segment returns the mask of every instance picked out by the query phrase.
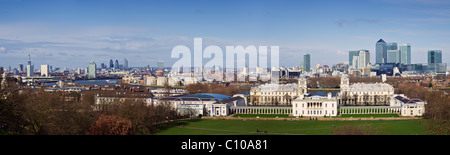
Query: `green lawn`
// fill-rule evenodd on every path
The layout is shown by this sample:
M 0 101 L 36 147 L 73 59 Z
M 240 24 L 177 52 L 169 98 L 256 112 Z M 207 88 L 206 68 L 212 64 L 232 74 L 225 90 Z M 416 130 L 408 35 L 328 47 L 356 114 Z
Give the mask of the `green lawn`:
M 238 120 L 209 120 L 205 119 L 203 120 L 197 119 L 199 120 L 191 120 L 172 122 L 159 128 L 160 132 L 156 133 L 159 135 L 231 135 L 247 135 L 260 134 L 283 135 L 289 134 L 296 135 L 294 134 L 309 135 L 329 135 L 334 128 L 333 126 L 338 127 L 348 124 L 352 124 L 358 126 L 362 126 L 379 129 L 382 133 L 388 135 L 421 135 L 426 134 L 425 128 L 420 124 L 427 120 L 394 120 L 386 121 L 388 120 L 376 121 L 280 121 Z M 266 131 L 268 132 L 266 133 L 257 132 L 257 130 Z

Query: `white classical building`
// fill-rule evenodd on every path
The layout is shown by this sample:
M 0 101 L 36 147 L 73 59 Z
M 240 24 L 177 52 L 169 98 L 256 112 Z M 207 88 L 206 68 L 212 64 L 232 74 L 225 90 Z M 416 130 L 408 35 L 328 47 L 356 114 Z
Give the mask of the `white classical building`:
M 226 116 L 230 114 L 230 107 L 244 106 L 243 107 L 247 106 L 246 100 L 242 95 L 238 94 L 233 96 L 233 97 L 226 95 L 210 93 L 200 93 L 198 94 L 170 96 L 162 98 L 157 102 L 163 103 L 161 102 L 167 102 L 171 104 L 174 108 L 185 107 L 181 104 L 196 105 L 204 105 L 205 110 L 203 113 L 204 115 L 213 116 Z
M 391 102 L 392 106 L 400 106 L 401 108 L 401 115 L 404 116 L 422 116 L 425 111 L 425 104 L 427 104 L 428 103 L 419 99 L 409 99 L 405 96 L 402 94 L 395 94 Z
M 292 101 L 298 97 L 307 93 L 307 83 L 305 78 L 300 78 L 298 82 L 298 84 L 264 84 L 257 87 L 252 88 L 250 91 L 250 105 L 257 106 L 263 105 L 264 106 L 290 106 L 292 105 Z
M 346 76 L 342 76 L 341 79 L 340 92 L 340 96 L 339 105 L 350 106 L 360 105 L 371 106 L 375 105 L 380 106 L 389 106 L 392 98 L 394 94 L 394 88 L 390 85 L 386 83 L 357 83 L 350 85 L 349 80 Z
M 328 95 L 324 97 L 325 96 L 317 96 L 303 97 L 303 95 L 293 101 L 292 107 L 293 111 L 292 109 L 293 116 L 337 116 L 338 111 L 337 110 L 337 106 L 338 106 L 336 97 L 333 97 L 331 93 L 328 93 Z

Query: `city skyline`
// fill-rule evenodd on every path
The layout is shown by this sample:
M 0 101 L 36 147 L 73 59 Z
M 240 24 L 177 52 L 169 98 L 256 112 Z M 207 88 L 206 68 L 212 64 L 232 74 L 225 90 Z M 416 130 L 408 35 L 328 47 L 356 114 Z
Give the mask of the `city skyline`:
M 203 37 L 203 49 L 209 45 L 217 45 L 224 49 L 228 45 L 280 46 L 280 65 L 288 67 L 299 66 L 304 54 L 311 54 L 310 64 L 331 65 L 348 61 L 348 50 L 365 49 L 371 53 L 370 63 L 375 64 L 375 42 L 380 39 L 401 44 L 411 44 L 411 63 L 427 63 L 428 50 L 442 50 L 442 63 L 450 63 L 450 55 L 445 52 L 450 50 L 449 26 L 450 22 L 449 11 L 450 1 L 377 1 L 373 0 L 361 1 L 323 2 L 269 1 L 173 1 L 169 3 L 164 1 L 137 1 L 132 3 L 121 1 L 1 1 L 0 10 L 0 53 L 1 57 L 0 66 L 6 67 L 19 68 L 18 64 L 25 64 L 26 56 L 30 54 L 35 65 L 47 64 L 54 66 L 72 68 L 86 68 L 89 61 L 108 64 L 109 59 L 118 60 L 129 59 L 129 67 L 154 66 L 159 61 L 164 61 L 165 66 L 171 66 L 178 59 L 171 59 L 169 54 L 173 47 L 180 45 L 188 46 L 192 50 L 194 37 Z

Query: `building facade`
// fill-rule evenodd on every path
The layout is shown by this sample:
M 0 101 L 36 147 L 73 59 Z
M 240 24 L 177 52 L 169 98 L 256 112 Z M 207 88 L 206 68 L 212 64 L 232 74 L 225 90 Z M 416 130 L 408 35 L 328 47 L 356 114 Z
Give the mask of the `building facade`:
M 390 105 L 390 100 L 394 94 L 394 88 L 388 84 L 384 83 L 357 83 L 350 85 L 348 77 L 341 77 L 341 83 L 339 105 L 347 106 L 352 105 L 365 105 L 378 106 L 383 105 L 385 106 Z
M 245 107 L 247 106 L 247 102 L 243 95 L 234 95 L 233 97 L 226 95 L 210 93 L 200 93 L 198 94 L 181 95 L 171 96 L 165 97 L 158 100 L 158 103 L 162 103 L 167 102 L 173 106 L 173 108 L 182 107 L 184 106 L 181 104 L 196 105 L 204 105 L 205 108 L 204 115 L 209 116 L 228 116 L 230 113 L 230 107 L 236 107 L 240 106 Z
M 249 104 L 255 106 L 290 106 L 292 105 L 292 101 L 298 97 L 298 96 L 303 95 L 308 92 L 307 91 L 307 82 L 305 78 L 300 78 L 298 82 L 298 84 L 265 84 L 255 87 L 251 88 L 250 93 L 250 100 Z
M 292 115 L 295 116 L 337 116 L 338 113 L 337 108 L 338 104 L 337 103 L 337 99 L 336 97 L 332 97 L 331 93 L 328 93 L 328 96 L 325 97 L 321 96 L 315 96 L 305 97 L 301 96 L 293 101 L 292 108 Z
M 41 76 L 45 76 L 48 77 L 49 75 L 49 65 L 41 65 Z
M 442 51 L 440 50 L 428 50 L 428 64 L 438 63 L 442 63 Z
M 310 72 L 311 71 L 310 67 L 311 69 L 310 64 L 310 58 L 311 60 L 310 54 L 305 54 L 304 57 L 303 66 L 304 64 L 303 68 L 305 72 Z
M 400 63 L 403 64 L 411 64 L 411 48 L 410 44 L 406 43 L 408 44 L 400 44 L 399 47 L 401 57 L 400 59 Z
M 402 116 L 422 116 L 425 111 L 425 104 L 427 104 L 426 102 L 419 99 L 409 99 L 405 96 L 402 94 L 395 94 L 391 101 L 392 105 L 390 106 L 397 106 L 401 107 L 401 111 L 400 111 Z
M 90 63 L 89 61 L 88 72 L 88 79 L 95 79 L 96 77 L 96 66 L 95 62 L 91 61 Z
M 387 63 L 400 63 L 401 59 L 401 52 L 398 50 L 387 50 Z
M 386 42 L 383 40 L 381 39 L 377 41 L 376 46 L 376 63 L 379 64 L 386 63 L 387 59 L 387 51 Z

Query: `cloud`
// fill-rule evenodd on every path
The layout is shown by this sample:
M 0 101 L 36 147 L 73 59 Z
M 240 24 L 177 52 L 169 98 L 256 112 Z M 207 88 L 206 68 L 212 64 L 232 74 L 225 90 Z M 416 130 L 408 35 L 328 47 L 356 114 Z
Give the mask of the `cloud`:
M 364 19 L 358 18 L 353 20 L 345 19 L 339 19 L 336 21 L 335 22 L 339 27 L 343 27 L 345 25 L 354 25 L 360 23 L 378 23 L 379 21 L 375 19 Z
M 5 47 L 1 47 L 0 45 L 0 53 L 6 53 L 6 48 Z

